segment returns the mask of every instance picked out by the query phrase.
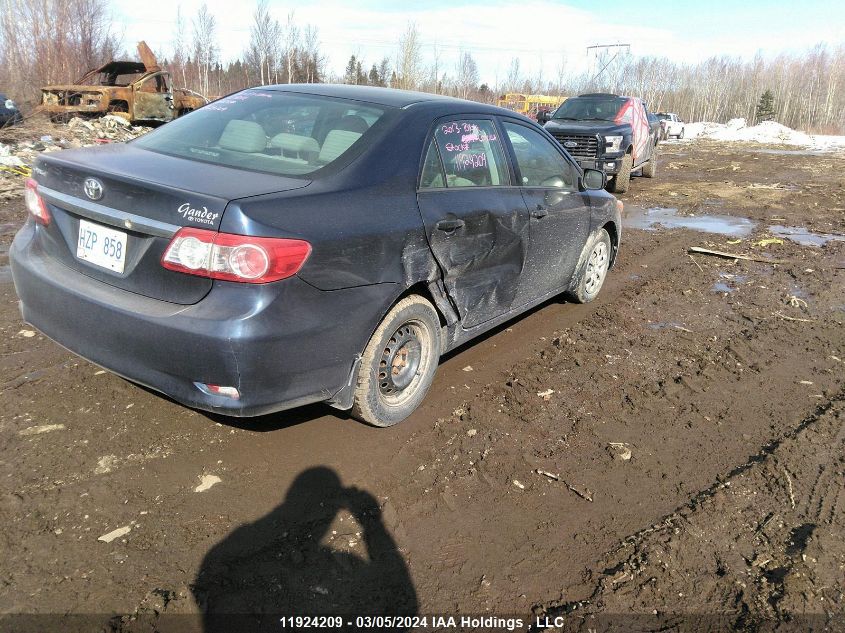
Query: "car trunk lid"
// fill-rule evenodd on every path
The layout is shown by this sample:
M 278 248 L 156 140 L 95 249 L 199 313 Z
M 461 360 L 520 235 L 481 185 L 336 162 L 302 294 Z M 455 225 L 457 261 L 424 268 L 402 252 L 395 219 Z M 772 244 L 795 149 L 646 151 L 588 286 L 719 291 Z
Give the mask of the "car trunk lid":
M 109 285 L 154 298 L 180 304 L 195 304 L 209 292 L 213 280 L 164 269 L 160 260 L 173 235 L 183 225 L 218 231 L 227 203 L 234 199 L 305 187 L 310 181 L 251 172 L 168 156 L 125 145 L 116 145 L 88 150 L 69 151 L 39 157 L 33 170 L 42 196 L 52 216 L 51 223 L 38 232 L 43 250 L 67 266 Z M 124 242 L 122 268 L 103 259 L 94 249 L 106 248 L 113 239 Z

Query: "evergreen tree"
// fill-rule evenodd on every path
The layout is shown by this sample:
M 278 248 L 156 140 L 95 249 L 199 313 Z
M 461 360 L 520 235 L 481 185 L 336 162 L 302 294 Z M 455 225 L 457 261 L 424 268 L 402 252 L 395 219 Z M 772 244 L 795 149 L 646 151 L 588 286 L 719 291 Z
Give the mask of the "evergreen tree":
M 358 69 L 360 68 L 360 64 L 354 54 L 350 58 L 345 70 L 344 78 L 344 82 L 348 84 L 358 84 Z
M 375 86 L 383 86 L 384 82 L 380 76 L 376 64 L 373 64 L 369 72 L 368 79 L 368 84 Z
M 767 89 L 761 96 L 756 108 L 756 122 L 759 123 L 765 121 L 769 121 L 774 119 L 776 112 L 774 108 L 774 96 L 771 91 Z

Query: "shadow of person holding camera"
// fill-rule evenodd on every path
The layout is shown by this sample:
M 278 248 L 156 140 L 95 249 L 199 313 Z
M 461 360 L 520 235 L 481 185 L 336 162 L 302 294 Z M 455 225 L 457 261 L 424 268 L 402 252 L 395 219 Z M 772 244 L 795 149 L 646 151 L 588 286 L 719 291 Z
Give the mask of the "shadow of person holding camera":
M 281 616 L 342 615 L 354 623 L 354 615 L 414 615 L 418 610 L 417 596 L 404 560 L 383 523 L 377 500 L 367 492 L 353 487 L 343 487 L 336 473 L 327 467 L 315 467 L 302 472 L 292 484 L 282 504 L 256 522 L 239 527 L 207 553 L 195 580 L 192 592 L 202 612 L 204 633 L 283 630 L 279 623 Z M 340 523 L 334 519 L 344 510 L 356 520 Z M 326 545 L 326 539 L 335 540 L 337 548 Z

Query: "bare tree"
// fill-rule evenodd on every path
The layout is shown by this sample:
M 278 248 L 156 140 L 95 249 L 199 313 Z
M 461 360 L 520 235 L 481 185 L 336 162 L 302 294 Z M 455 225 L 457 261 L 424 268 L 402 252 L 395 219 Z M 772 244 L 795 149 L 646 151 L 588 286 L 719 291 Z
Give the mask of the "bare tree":
M 523 89 L 524 83 L 524 79 L 521 73 L 520 66 L 520 62 L 519 58 L 512 58 L 505 81 L 504 88 L 504 92 L 517 92 Z
M 181 10 L 181 5 L 177 5 L 177 14 L 175 24 L 173 48 L 173 54 L 170 66 L 172 74 L 181 76 L 181 84 L 183 87 L 188 85 L 187 74 L 187 66 L 189 59 L 187 40 L 187 36 L 185 30 L 185 22 Z
M 31 105 L 39 101 L 39 86 L 55 83 L 68 83 L 77 79 L 85 72 L 104 63 L 115 55 L 119 47 L 119 39 L 114 32 L 107 0 L 0 0 L 0 83 L 22 103 Z
M 457 95 L 462 98 L 468 99 L 473 92 L 478 88 L 479 80 L 479 74 L 477 64 L 469 52 L 463 51 L 460 55 L 458 64 L 456 81 L 457 91 Z
M 286 65 L 286 83 L 294 83 L 296 80 L 294 70 L 294 63 L 300 44 L 300 37 L 299 30 L 294 21 L 294 13 L 292 10 L 288 15 L 284 30 L 284 48 L 283 55 Z
M 409 23 L 405 32 L 400 40 L 397 67 L 397 73 L 398 87 L 404 89 L 414 89 L 419 86 L 422 74 L 422 48 L 419 33 L 414 23 Z
M 273 70 L 277 64 L 276 53 L 277 43 L 281 29 L 278 21 L 272 18 L 269 11 L 268 0 L 259 0 L 253 15 L 253 23 L 250 29 L 250 46 L 247 54 L 247 58 L 252 66 L 258 68 L 259 81 L 262 86 L 272 82 Z
M 200 72 L 200 91 L 208 96 L 210 87 L 210 77 L 213 69 L 218 63 L 218 50 L 216 44 L 216 19 L 209 11 L 207 5 L 203 2 L 193 22 L 194 42 L 194 56 Z

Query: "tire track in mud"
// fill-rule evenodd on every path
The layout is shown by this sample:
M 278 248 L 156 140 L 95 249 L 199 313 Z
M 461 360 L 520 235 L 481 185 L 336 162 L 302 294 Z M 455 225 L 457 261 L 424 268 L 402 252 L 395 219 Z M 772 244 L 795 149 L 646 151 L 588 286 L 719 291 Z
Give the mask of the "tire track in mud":
M 596 568 L 602 568 L 588 597 L 574 601 L 533 605 L 532 612 L 546 622 L 556 622 L 558 626 L 544 626 L 536 622 L 529 630 L 533 632 L 549 630 L 581 631 L 612 630 L 623 621 L 617 614 L 630 613 L 627 625 L 644 630 L 662 630 L 682 625 L 685 630 L 713 630 L 713 618 L 696 624 L 691 613 L 663 613 L 657 609 L 643 610 L 644 604 L 631 600 L 615 601 L 616 610 L 608 611 L 607 598 L 628 583 L 652 573 L 657 566 L 650 558 L 656 548 L 666 553 L 665 543 L 678 534 L 683 538 L 698 517 L 697 524 L 706 523 L 713 501 L 727 492 L 741 498 L 746 492 L 736 491 L 745 475 L 755 474 L 767 484 L 777 483 L 774 490 L 782 496 L 781 505 L 790 505 L 798 518 L 792 522 L 796 526 L 787 530 L 782 522 L 780 533 L 789 533 L 779 544 L 782 558 L 792 558 L 787 565 L 767 566 L 771 561 L 758 556 L 746 560 L 750 567 L 761 568 L 766 609 L 742 602 L 736 610 L 728 599 L 713 604 L 725 610 L 715 619 L 722 630 L 758 630 L 761 625 L 775 621 L 796 623 L 793 614 L 781 612 L 777 607 L 784 597 L 784 578 L 799 561 L 806 562 L 808 542 L 819 525 L 828 524 L 838 536 L 845 525 L 845 508 L 841 502 L 845 472 L 835 469 L 844 465 L 845 439 L 845 392 L 844 388 L 788 431 L 766 443 L 745 461 L 716 478 L 712 485 L 698 492 L 686 503 L 649 526 L 630 535 L 598 559 Z M 806 466 L 805 453 L 822 453 L 811 466 L 818 469 L 797 506 L 793 481 L 797 471 Z M 823 622 L 834 620 L 844 623 L 842 584 L 840 579 L 837 611 L 826 610 L 814 615 Z M 764 515 L 756 524 L 755 533 L 762 533 L 779 513 L 757 511 Z M 698 570 L 700 575 L 725 576 L 721 562 L 714 573 L 704 567 Z M 676 580 L 668 579 L 669 591 L 683 587 Z M 840 551 L 840 571 L 845 561 L 845 551 Z M 792 630 L 804 630 L 806 623 L 802 622 Z M 796 452 L 797 465 L 789 464 Z M 657 578 L 651 577 L 644 584 L 654 583 Z M 807 437 L 815 431 L 820 437 Z M 687 560 L 684 569 L 692 567 Z M 840 459 L 825 460 L 838 455 Z M 761 489 L 760 494 L 773 491 Z M 769 544 L 774 539 L 764 537 Z

